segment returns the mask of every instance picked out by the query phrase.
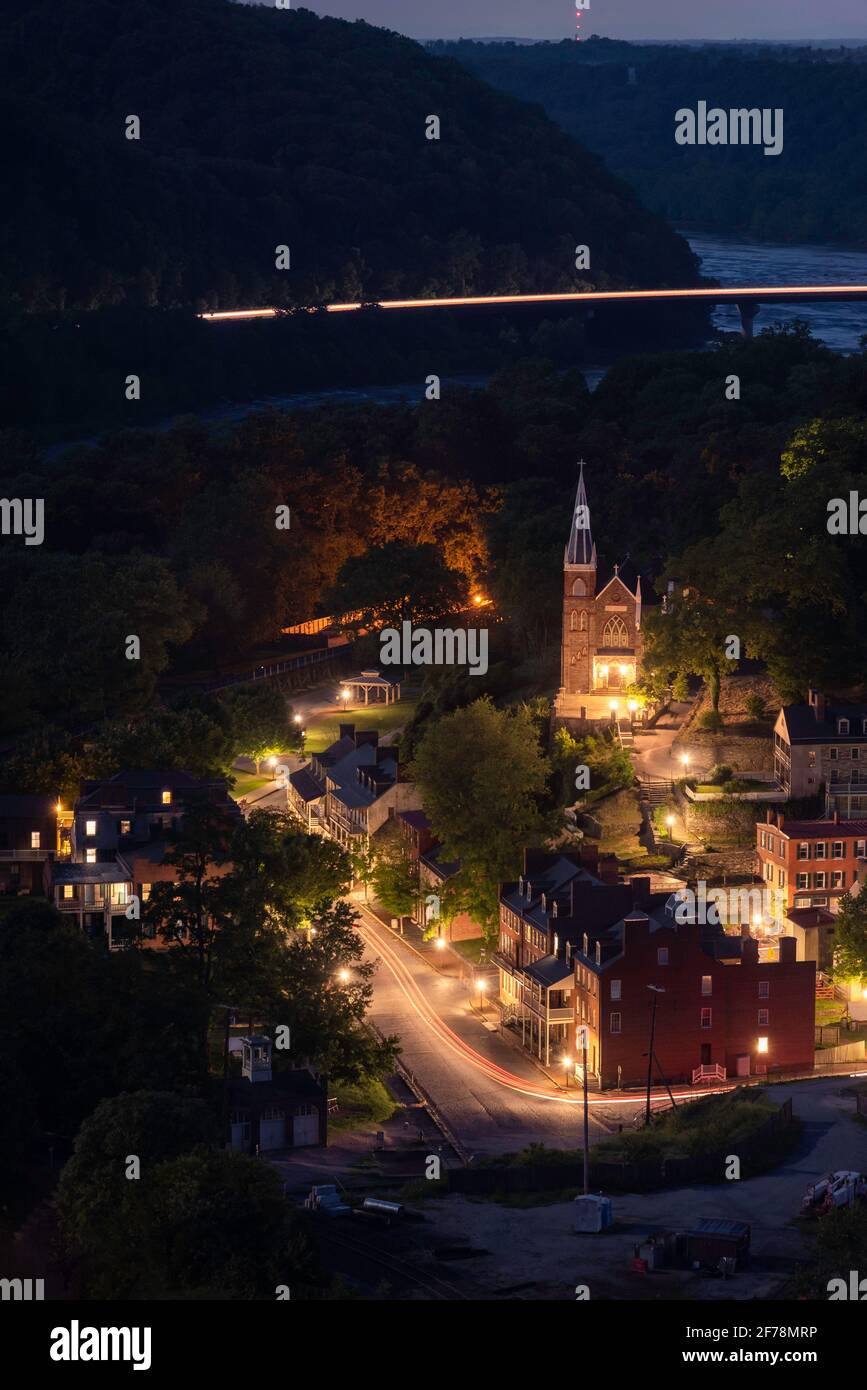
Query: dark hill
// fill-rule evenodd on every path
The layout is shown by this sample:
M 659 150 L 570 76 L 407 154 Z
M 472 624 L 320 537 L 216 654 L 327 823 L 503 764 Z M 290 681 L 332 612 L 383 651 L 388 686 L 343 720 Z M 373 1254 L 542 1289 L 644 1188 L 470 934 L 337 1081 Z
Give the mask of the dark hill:
M 0 25 L 0 91 L 11 218 L 0 238 L 0 302 L 10 311 L 79 310 L 112 306 L 216 308 L 255 302 L 287 303 L 400 294 L 696 283 L 695 263 L 687 246 L 593 156 L 537 109 L 495 90 L 451 59 L 432 56 L 412 41 L 367 25 L 319 18 L 305 10 L 282 11 L 204 0 L 5 0 Z M 590 245 L 592 270 L 574 271 L 574 246 Z M 435 113 L 442 122 L 442 139 L 425 139 L 425 119 Z M 275 247 L 290 246 L 292 270 L 275 270 Z M 141 140 L 125 139 L 127 116 L 141 118 Z
M 865 242 L 867 220 L 867 48 L 825 49 L 757 45 L 688 47 L 632 44 L 595 38 L 581 44 L 570 42 L 524 46 L 463 42 L 432 44 L 429 51 L 458 58 L 476 75 L 525 101 L 541 103 L 552 119 L 602 157 L 615 173 L 626 180 L 647 206 L 677 225 L 691 224 L 772 241 Z M 674 139 L 674 114 L 679 107 L 695 108 L 699 99 L 723 108 L 781 108 L 784 113 L 784 148 L 778 156 L 766 157 L 761 148 L 678 146 Z

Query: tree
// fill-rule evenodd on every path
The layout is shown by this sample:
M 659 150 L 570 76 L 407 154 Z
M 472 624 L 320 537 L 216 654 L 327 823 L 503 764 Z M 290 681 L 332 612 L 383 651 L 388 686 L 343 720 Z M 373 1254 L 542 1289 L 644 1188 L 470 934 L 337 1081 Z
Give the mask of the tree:
M 840 900 L 836 921 L 836 930 L 834 954 L 834 966 L 835 974 L 860 980 L 867 980 L 867 893 L 861 892 L 856 895 L 844 894 Z
M 544 817 L 538 804 L 546 794 L 550 766 L 541 753 L 530 716 L 524 711 L 502 712 L 486 698 L 437 720 L 425 733 L 417 749 L 409 775 L 417 782 L 434 834 L 441 843 L 445 858 L 461 860 L 459 879 L 467 908 L 488 931 L 493 931 L 498 919 L 498 891 L 500 882 L 517 877 L 521 867 L 523 847 L 541 844 L 561 817 Z
M 111 776 L 120 769 L 165 768 L 189 772 L 194 777 L 209 778 L 226 776 L 239 750 L 230 718 L 218 701 L 205 698 L 198 702 L 150 710 L 141 719 L 108 721 L 99 726 L 90 747 L 88 761 L 90 776 Z
M 242 686 L 227 693 L 222 702 L 229 712 L 235 750 L 254 759 L 257 773 L 261 771 L 261 760 L 269 755 L 283 751 L 294 737 L 290 714 L 285 697 L 279 689 L 267 680 L 252 685 Z
M 401 933 L 403 929 L 403 918 L 414 913 L 418 903 L 419 892 L 417 867 L 412 861 L 403 844 L 393 837 L 391 841 L 383 846 L 378 853 L 372 877 L 372 882 L 376 898 L 389 914 L 398 917 Z
M 468 600 L 467 582 L 460 572 L 447 568 L 437 547 L 427 544 L 412 546 L 399 541 L 390 541 L 346 562 L 325 601 L 328 611 L 334 613 L 359 613 L 358 622 L 363 626 L 399 626 L 403 620 L 425 623 L 434 621 L 465 606 Z
M 644 663 L 658 675 L 683 679 L 691 675 L 701 675 L 707 684 L 714 713 L 719 711 L 721 675 L 736 670 L 737 662 L 727 656 L 726 648 L 729 636 L 738 636 L 731 614 L 712 600 L 691 590 L 685 595 L 671 599 L 664 613 L 655 613 L 648 617 L 645 627 Z M 740 640 L 745 643 L 745 636 L 741 633 Z

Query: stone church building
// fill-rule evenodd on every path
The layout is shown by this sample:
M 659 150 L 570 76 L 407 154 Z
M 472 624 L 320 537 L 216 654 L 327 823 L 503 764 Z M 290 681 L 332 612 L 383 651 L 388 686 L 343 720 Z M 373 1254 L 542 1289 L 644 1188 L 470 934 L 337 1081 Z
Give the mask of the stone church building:
M 640 576 L 629 561 L 614 565 L 610 573 L 600 571 L 591 526 L 582 461 L 574 511 L 564 558 L 563 587 L 563 625 L 561 647 L 561 685 L 555 701 L 555 723 L 583 727 L 592 722 L 611 721 L 612 715 L 626 717 L 628 710 L 626 690 L 638 678 L 642 652 L 642 597 Z

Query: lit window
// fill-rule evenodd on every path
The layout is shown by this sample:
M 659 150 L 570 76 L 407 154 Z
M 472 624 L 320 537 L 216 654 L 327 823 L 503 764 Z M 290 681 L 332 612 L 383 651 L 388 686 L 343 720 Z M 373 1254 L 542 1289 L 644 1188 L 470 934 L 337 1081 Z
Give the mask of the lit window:
M 845 886 L 845 871 L 832 871 L 832 878 L 831 887 L 837 889 L 843 889 Z
M 131 821 L 127 819 L 122 819 L 120 825 L 120 831 L 121 835 L 129 835 L 131 832 Z
M 63 896 L 64 900 L 71 900 L 74 895 L 74 889 L 72 884 L 65 884 L 63 887 Z
M 143 902 L 147 901 L 149 899 L 152 885 L 149 883 L 142 883 L 140 886 L 140 897 Z
M 31 849 L 40 849 L 41 845 L 41 832 L 37 831 L 33 831 L 31 834 Z
M 758 998 L 769 998 L 769 981 L 760 981 L 758 984 Z
M 710 996 L 712 993 L 712 976 L 706 975 L 701 977 L 701 994 L 705 996 Z
M 171 805 L 172 799 L 172 795 L 171 790 L 163 790 L 161 798 L 163 805 Z
M 769 1022 L 769 1009 L 760 1009 L 758 1012 L 758 1026 L 768 1026 Z
M 87 848 L 85 852 L 86 859 L 85 863 L 91 864 L 96 863 L 96 848 Z
M 669 952 L 667 947 L 662 947 L 657 949 L 657 964 L 660 966 L 668 965 L 669 961 Z
M 88 819 L 85 823 L 85 832 L 87 836 L 95 836 L 97 832 L 97 823 L 95 819 Z
M 621 980 L 612 980 L 610 983 L 610 998 L 613 1000 L 621 1000 Z
M 610 1032 L 613 1034 L 621 1034 L 621 1012 L 612 1012 L 610 1016 Z
M 757 1040 L 757 1051 L 761 1054 L 766 1054 L 768 1051 L 768 1036 L 760 1036 Z

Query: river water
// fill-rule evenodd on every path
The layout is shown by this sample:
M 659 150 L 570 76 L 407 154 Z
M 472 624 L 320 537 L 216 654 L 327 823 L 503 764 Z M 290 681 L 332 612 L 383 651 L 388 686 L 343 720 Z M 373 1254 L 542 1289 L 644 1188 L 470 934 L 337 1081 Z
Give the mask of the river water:
M 867 252 L 850 248 L 759 243 L 745 238 L 713 236 L 683 232 L 691 247 L 701 260 L 701 274 L 724 285 L 780 285 L 867 284 Z M 867 302 L 834 302 L 830 303 L 783 305 L 761 305 L 754 324 L 754 334 L 764 328 L 800 319 L 806 322 L 814 336 L 838 352 L 858 351 L 860 335 L 867 334 Z M 713 315 L 714 326 L 727 331 L 740 332 L 740 320 L 736 305 L 720 307 Z

